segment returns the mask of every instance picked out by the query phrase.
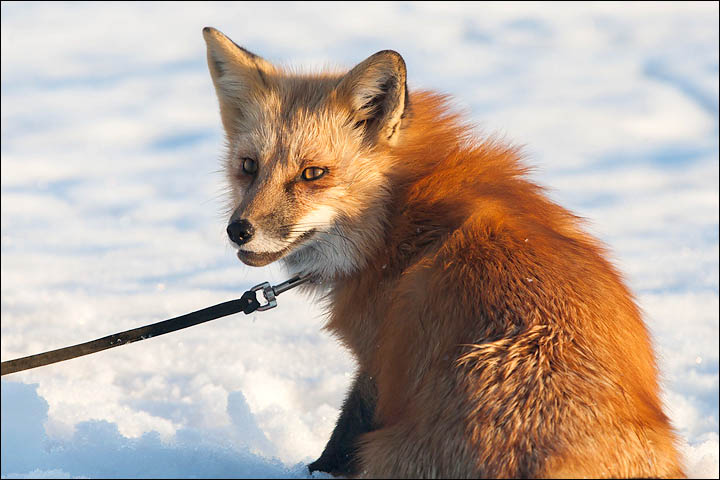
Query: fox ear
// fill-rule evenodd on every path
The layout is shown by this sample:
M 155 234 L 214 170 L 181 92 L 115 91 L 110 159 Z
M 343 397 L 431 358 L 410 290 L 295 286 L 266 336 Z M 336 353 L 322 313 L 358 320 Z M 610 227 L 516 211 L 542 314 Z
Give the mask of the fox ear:
M 232 132 L 235 119 L 242 117 L 243 110 L 254 91 L 267 88 L 269 79 L 276 71 L 274 66 L 262 58 L 239 46 L 219 31 L 211 27 L 205 27 L 202 32 L 207 45 L 207 58 L 209 70 L 218 96 L 223 124 L 227 132 Z
M 349 104 L 355 125 L 365 130 L 370 139 L 377 142 L 392 145 L 397 142 L 401 123 L 405 116 L 408 100 L 406 81 L 406 65 L 400 54 L 391 50 L 383 50 L 371 56 L 356 66 L 342 78 L 336 89 L 338 97 Z

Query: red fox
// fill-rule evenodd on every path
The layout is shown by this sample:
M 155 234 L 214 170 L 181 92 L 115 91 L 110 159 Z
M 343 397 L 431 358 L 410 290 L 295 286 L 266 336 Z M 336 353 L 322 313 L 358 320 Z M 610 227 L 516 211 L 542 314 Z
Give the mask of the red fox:
M 228 148 L 225 169 L 230 187 L 229 237 L 242 263 L 258 267 L 280 259 L 292 274 L 308 275 L 327 297 L 328 328 L 356 357 L 359 369 L 327 447 L 309 469 L 365 478 L 598 477 L 684 477 L 673 430 L 659 400 L 658 373 L 649 335 L 631 293 L 607 258 L 603 246 L 579 227 L 579 219 L 551 201 L 528 178 L 518 149 L 495 140 L 477 138 L 441 94 L 408 90 L 404 58 L 392 50 L 379 51 L 347 72 L 302 74 L 277 67 L 208 27 L 203 30 L 210 73 L 217 93 Z

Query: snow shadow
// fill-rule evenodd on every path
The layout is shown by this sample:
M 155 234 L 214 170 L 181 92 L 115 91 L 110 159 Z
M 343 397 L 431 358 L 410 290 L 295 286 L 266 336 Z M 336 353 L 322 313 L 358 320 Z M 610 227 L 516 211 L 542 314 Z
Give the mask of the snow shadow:
M 120 434 L 116 424 L 105 421 L 86 421 L 78 424 L 72 437 L 67 440 L 52 439 L 47 436 L 43 425 L 48 417 L 48 403 L 37 394 L 37 385 L 2 381 L 2 429 L 1 472 L 2 478 L 275 478 L 310 478 L 303 463 L 288 467 L 278 460 L 265 458 L 249 451 L 253 443 L 267 441 L 256 423 L 241 392 L 232 392 L 228 402 L 228 412 L 233 422 L 235 432 L 248 432 L 247 446 L 233 448 L 209 441 L 193 429 L 180 429 L 170 442 L 163 442 L 157 432 L 147 433 L 138 438 L 127 438 Z

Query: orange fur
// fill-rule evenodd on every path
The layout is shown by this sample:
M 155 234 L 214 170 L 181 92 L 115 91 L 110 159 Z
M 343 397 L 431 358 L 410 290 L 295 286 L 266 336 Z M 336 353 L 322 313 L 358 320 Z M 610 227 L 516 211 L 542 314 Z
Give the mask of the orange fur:
M 337 282 L 332 292 L 330 328 L 357 354 L 361 366 L 376 379 L 378 391 L 377 421 L 383 427 L 364 436 L 362 454 L 365 477 L 678 477 L 683 475 L 672 432 L 658 397 L 657 372 L 649 338 L 632 297 L 597 241 L 580 230 L 577 218 L 544 197 L 540 188 L 525 179 L 517 150 L 492 141 L 474 141 L 454 116 L 448 114 L 443 97 L 427 93 L 413 93 L 413 112 L 402 141 L 392 152 L 396 167 L 389 229 L 384 246 L 372 254 L 372 262 L 358 274 Z
M 276 67 L 236 45 L 214 29 L 205 28 L 209 66 L 217 92 L 229 146 L 226 167 L 231 188 L 231 226 L 253 225 L 252 236 L 235 237 L 240 259 L 251 265 L 262 265 L 281 258 L 292 272 L 312 276 L 328 296 L 329 329 L 355 354 L 361 370 L 327 448 L 311 469 L 373 477 L 683 477 L 673 432 L 659 402 L 658 373 L 648 334 L 632 296 L 599 243 L 580 228 L 578 218 L 546 198 L 540 188 L 528 180 L 518 150 L 494 140 L 478 140 L 437 93 L 405 91 L 405 63 L 397 52 L 379 51 L 346 74 L 296 75 Z M 305 181 L 300 174 L 308 168 L 325 172 L 319 180 Z M 247 171 L 243 166 L 248 161 L 257 168 Z

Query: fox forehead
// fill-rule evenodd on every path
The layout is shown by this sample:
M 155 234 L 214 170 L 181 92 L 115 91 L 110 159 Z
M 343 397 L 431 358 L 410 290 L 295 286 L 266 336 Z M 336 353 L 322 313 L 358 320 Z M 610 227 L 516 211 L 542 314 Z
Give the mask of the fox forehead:
M 233 166 L 238 166 L 244 156 L 252 157 L 260 161 L 270 161 L 292 165 L 297 165 L 307 162 L 337 163 L 352 157 L 352 145 L 360 146 L 361 139 L 351 127 L 350 111 L 333 97 L 332 88 L 337 82 L 337 78 L 321 77 L 285 77 L 272 79 L 274 84 L 252 96 L 243 106 L 242 114 L 235 118 L 235 135 L 230 140 Z

